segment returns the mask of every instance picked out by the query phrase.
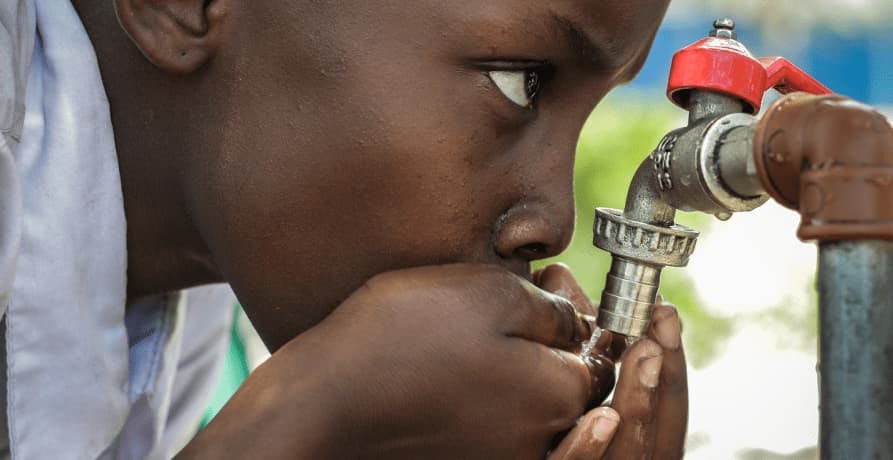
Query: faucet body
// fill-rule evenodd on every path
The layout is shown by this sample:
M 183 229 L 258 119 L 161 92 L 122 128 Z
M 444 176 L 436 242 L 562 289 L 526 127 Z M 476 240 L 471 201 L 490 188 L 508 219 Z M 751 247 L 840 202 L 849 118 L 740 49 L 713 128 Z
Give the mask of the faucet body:
M 664 266 L 685 266 L 694 249 L 699 232 L 673 223 L 676 210 L 705 212 L 725 221 L 734 213 L 752 210 L 771 198 L 801 214 L 800 239 L 819 241 L 820 366 L 821 451 L 822 459 L 887 458 L 893 450 L 893 283 L 893 127 L 885 117 L 873 109 L 836 95 L 782 58 L 755 59 L 737 40 L 732 20 L 718 20 L 710 36 L 680 51 L 674 58 L 668 94 L 671 100 L 689 111 L 688 126 L 668 133 L 636 172 L 630 186 L 624 210 L 597 208 L 593 244 L 612 253 L 613 261 L 602 296 L 598 320 L 599 327 L 630 337 L 645 335 Z M 771 87 L 786 95 L 772 105 L 761 119 L 757 119 L 763 92 Z
M 743 112 L 745 104 L 735 97 L 707 90 L 692 90 L 688 96 L 689 124 L 666 135 L 648 158 L 640 165 L 631 182 L 623 211 L 601 208 L 597 209 L 594 230 L 594 245 L 613 254 L 612 264 L 602 296 L 598 321 L 600 327 L 628 336 L 642 336 L 647 331 L 652 307 L 658 293 L 661 270 L 666 266 L 685 267 L 694 250 L 699 232 L 675 223 L 676 210 L 705 212 L 725 221 L 735 212 L 749 211 L 765 203 L 769 198 L 759 181 L 752 153 L 753 135 L 758 118 Z
M 806 89 L 819 94 L 830 93 L 828 89 L 782 58 L 757 59 L 738 41 L 732 20 L 717 20 L 709 36 L 675 53 L 669 81 L 668 97 L 689 112 L 688 126 L 669 132 L 634 174 L 623 211 L 603 208 L 596 209 L 593 245 L 612 253 L 613 260 L 601 298 L 598 323 L 601 328 L 630 337 L 644 336 L 649 326 L 652 307 L 658 292 L 661 272 L 665 266 L 684 267 L 695 248 L 698 231 L 674 223 L 676 210 L 705 212 L 725 221 L 734 213 L 753 210 L 769 200 L 758 173 L 753 141 L 763 94 L 769 87 L 784 92 Z

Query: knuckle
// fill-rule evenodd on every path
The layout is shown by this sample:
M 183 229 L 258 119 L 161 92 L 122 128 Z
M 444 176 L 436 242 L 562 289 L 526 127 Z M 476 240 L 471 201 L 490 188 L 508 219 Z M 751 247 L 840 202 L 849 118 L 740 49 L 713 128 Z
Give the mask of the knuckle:
M 663 348 L 655 341 L 649 338 L 641 338 L 631 346 L 625 350 L 623 358 L 624 361 L 630 361 L 633 359 L 640 359 L 659 356 L 663 355 Z
M 652 320 L 655 322 L 667 320 L 674 318 L 680 318 L 678 310 L 675 306 L 667 304 L 657 304 L 652 313 Z
M 653 423 L 655 416 L 655 412 L 649 404 L 637 404 L 625 411 L 625 415 L 624 419 L 626 422 L 638 427 L 643 427 Z

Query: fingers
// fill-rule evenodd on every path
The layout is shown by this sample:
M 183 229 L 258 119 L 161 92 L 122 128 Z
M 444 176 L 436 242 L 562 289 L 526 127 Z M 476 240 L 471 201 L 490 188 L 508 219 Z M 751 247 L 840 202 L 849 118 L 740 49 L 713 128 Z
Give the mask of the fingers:
M 600 340 L 601 350 L 604 355 L 615 361 L 620 361 L 621 358 L 627 347 L 626 336 L 618 334 L 614 334 L 608 331 L 604 331 L 602 335 L 608 337 L 607 341 L 604 343 Z
M 504 320 L 506 327 L 505 333 L 510 336 L 522 338 L 540 343 L 549 347 L 570 350 L 578 349 L 582 342 L 589 339 L 595 327 L 595 320 L 593 316 L 579 314 L 575 306 L 569 299 L 551 293 L 524 282 L 523 288 L 517 291 L 518 297 L 515 303 L 516 308 L 511 311 Z
M 607 419 L 599 419 L 596 411 L 590 412 L 549 457 L 549 459 L 598 458 L 637 458 L 674 459 L 682 458 L 687 422 L 688 404 L 686 366 L 681 340 L 681 322 L 675 309 L 658 297 L 652 316 L 652 323 L 647 336 L 627 349 L 625 337 L 604 332 L 597 344 L 593 360 L 586 361 L 593 379 L 591 404 L 597 404 L 606 396 L 614 382 L 613 365 L 611 361 L 622 354 L 626 365 L 622 367 L 612 406 L 622 419 L 619 428 L 612 426 L 614 437 L 612 442 L 605 443 L 603 439 L 592 434 L 596 421 L 601 420 L 603 429 L 608 426 Z M 590 301 L 566 267 L 562 265 L 552 265 L 538 272 L 535 277 L 537 284 L 546 290 L 572 301 L 579 310 L 589 312 L 594 310 Z
M 592 303 L 567 266 L 563 264 L 557 263 L 537 271 L 533 275 L 534 283 L 542 289 L 570 300 L 579 312 L 588 315 L 597 316 L 597 310 Z M 601 354 L 609 357 L 613 362 L 619 355 L 613 356 L 607 352 L 611 347 L 614 336 L 608 331 L 600 331 L 596 343 L 591 347 L 599 352 L 592 354 Z
M 583 357 L 588 368 L 591 379 L 591 395 L 586 406 L 587 410 L 595 407 L 601 404 L 607 397 L 613 389 L 616 378 L 613 361 L 601 355 Z
M 596 460 L 602 458 L 616 431 L 620 422 L 620 416 L 613 409 L 606 407 L 599 407 L 586 414 L 572 431 L 565 437 L 561 443 L 546 459 L 551 460 Z
M 612 406 L 621 416 L 621 424 L 604 458 L 619 459 L 639 459 L 662 458 L 651 456 L 655 445 L 655 412 L 658 401 L 658 389 L 664 356 L 660 345 L 647 338 L 634 343 L 625 353 Z
M 567 266 L 560 264 L 554 264 L 534 273 L 534 281 L 540 288 L 570 300 L 579 312 L 595 315 L 596 311 L 590 300 L 572 274 Z M 596 407 L 610 394 L 615 381 L 614 364 L 613 359 L 604 355 L 604 351 L 608 348 L 612 341 L 611 332 L 603 331 L 590 351 L 590 355 L 582 357 L 589 368 L 592 379 L 592 396 L 586 408 Z
M 688 405 L 686 367 L 681 340 L 681 325 L 678 314 L 672 306 L 665 304 L 655 306 L 647 338 L 642 339 L 626 351 L 613 406 L 621 416 L 621 424 L 605 458 L 648 458 L 672 460 L 682 458 L 687 424 Z
M 562 264 L 552 264 L 536 273 L 534 279 L 535 284 L 545 290 L 565 298 L 572 302 L 579 312 L 591 315 L 595 315 L 596 311 L 591 302 L 566 265 Z
M 677 311 L 672 305 L 656 305 L 652 318 L 652 323 L 648 336 L 663 347 L 663 360 L 658 391 L 658 404 L 655 414 L 655 421 L 657 428 L 655 436 L 655 449 L 654 458 L 671 460 L 682 458 L 687 425 L 688 403 L 686 364 L 681 342 L 681 324 Z

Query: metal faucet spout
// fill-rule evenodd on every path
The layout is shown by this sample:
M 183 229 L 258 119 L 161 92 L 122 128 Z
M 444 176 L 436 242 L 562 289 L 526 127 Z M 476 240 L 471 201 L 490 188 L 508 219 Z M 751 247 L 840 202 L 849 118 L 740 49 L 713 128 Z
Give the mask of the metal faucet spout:
M 624 210 L 597 208 L 594 229 L 594 244 L 612 254 L 613 260 L 602 295 L 598 320 L 599 327 L 622 335 L 636 337 L 646 334 L 650 321 L 651 312 L 659 290 L 661 272 L 665 266 L 681 267 L 687 265 L 696 243 L 699 232 L 675 223 L 676 210 L 698 210 L 725 219 L 733 213 L 754 209 L 769 199 L 760 188 L 752 167 L 752 140 L 756 118 L 743 113 L 744 105 L 742 101 L 726 94 L 703 91 L 691 91 L 688 96 L 690 116 L 688 126 L 668 133 L 651 154 L 638 168 L 630 184 Z M 750 196 L 742 196 L 739 190 L 745 190 Z

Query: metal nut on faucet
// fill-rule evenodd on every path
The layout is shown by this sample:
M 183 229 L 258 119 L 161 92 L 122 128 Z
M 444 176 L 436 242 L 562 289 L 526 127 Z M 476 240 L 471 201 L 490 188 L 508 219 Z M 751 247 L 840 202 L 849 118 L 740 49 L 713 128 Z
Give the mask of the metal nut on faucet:
M 628 336 L 636 337 L 646 334 L 649 324 L 652 310 L 659 288 L 661 270 L 666 266 L 684 266 L 693 252 L 699 232 L 693 229 L 679 225 L 665 227 L 643 223 L 624 217 L 621 210 L 598 208 L 596 212 L 594 231 L 594 245 L 613 254 L 613 260 L 602 295 L 597 323 L 601 328 Z
M 594 229 L 594 245 L 615 255 L 627 259 L 661 267 L 668 266 L 681 267 L 687 265 L 689 258 L 693 252 L 699 234 L 697 230 L 677 224 L 667 227 L 648 224 L 625 218 L 620 210 L 604 208 L 597 208 Z

